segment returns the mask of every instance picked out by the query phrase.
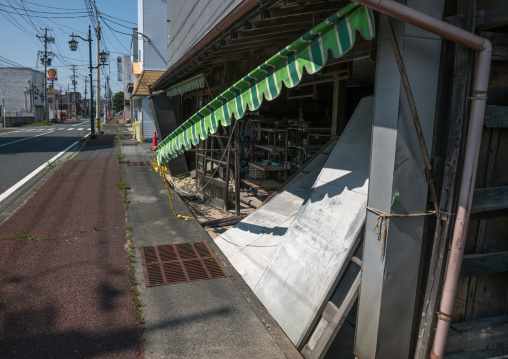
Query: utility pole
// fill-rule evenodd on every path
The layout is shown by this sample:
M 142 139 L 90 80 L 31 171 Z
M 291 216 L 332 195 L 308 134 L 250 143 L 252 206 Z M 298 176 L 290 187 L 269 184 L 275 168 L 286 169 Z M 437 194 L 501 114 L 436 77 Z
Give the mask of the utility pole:
M 87 95 L 87 86 L 88 78 L 85 77 L 85 81 L 84 96 L 85 103 L 86 103 Z M 86 105 L 84 105 L 85 112 L 84 115 L 86 118 Z
M 41 39 L 43 38 L 44 40 L 44 56 L 43 60 L 44 66 L 44 76 L 43 80 L 44 86 L 44 119 L 45 121 L 48 117 L 48 113 L 47 94 L 47 67 L 48 63 L 51 64 L 51 61 L 48 61 L 48 57 L 47 44 L 51 43 L 55 42 L 53 37 L 49 37 L 47 36 L 48 28 L 44 28 L 44 32 L 45 30 L 44 37 L 37 35 L 37 37 Z
M 96 82 L 97 84 L 96 89 L 97 87 L 96 100 L 96 130 L 98 134 L 100 131 L 100 114 L 101 110 L 100 103 L 100 68 L 99 64 L 101 63 L 100 60 L 100 38 L 101 40 L 100 31 L 101 31 L 100 27 L 100 23 L 101 22 L 97 21 L 97 26 L 96 30 L 97 40 L 96 62 L 97 64 L 97 78 Z M 97 8 L 96 11 L 97 13 Z
M 107 113 L 106 120 L 107 120 L 109 115 L 110 109 L 110 102 L 111 98 L 110 98 L 109 81 L 109 76 L 107 76 L 107 86 L 106 90 L 107 96 Z
M 77 110 L 78 108 L 76 104 L 76 87 L 77 83 L 76 79 L 75 72 L 76 65 L 72 65 L 72 72 L 73 70 L 72 80 L 74 92 L 73 96 L 74 102 L 73 100 L 74 106 L 74 114 L 76 119 L 78 118 L 77 114 Z
M 60 94 L 59 99 L 60 101 L 58 109 L 59 115 L 59 119 L 61 122 L 62 118 L 61 114 L 62 110 L 62 95 L 63 95 L 62 91 L 62 87 L 60 85 Z

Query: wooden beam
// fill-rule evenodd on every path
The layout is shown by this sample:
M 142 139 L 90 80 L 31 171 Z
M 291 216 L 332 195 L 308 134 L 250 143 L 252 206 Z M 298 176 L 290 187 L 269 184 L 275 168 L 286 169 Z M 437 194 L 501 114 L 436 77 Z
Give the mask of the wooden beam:
M 463 259 L 462 264 L 460 275 L 461 278 L 489 274 L 504 272 L 508 272 L 508 251 L 503 252 L 499 252 L 495 253 L 483 254 L 465 255 Z
M 243 31 L 237 31 L 238 38 L 243 38 L 263 35 L 286 31 L 291 30 L 310 30 L 313 26 L 312 21 L 304 21 L 302 22 L 293 23 L 290 25 L 283 25 L 269 26 Z
M 220 48 L 218 53 L 213 56 L 215 56 L 226 53 L 235 53 L 239 51 L 243 51 L 260 50 L 265 49 L 268 47 L 275 46 L 272 42 L 269 46 L 265 43 L 256 43 L 254 44 L 241 44 L 227 45 Z M 281 45 L 284 46 L 288 44 L 283 41 L 278 40 L 275 44 L 279 44 L 283 43 L 285 45 Z
M 508 315 L 492 317 L 473 321 L 457 323 L 452 323 L 446 345 L 446 354 L 450 353 L 465 352 L 477 350 L 495 349 L 499 352 L 499 348 L 506 346 L 508 335 Z M 479 356 L 485 358 L 487 356 Z
M 238 119 L 235 119 L 234 133 L 231 135 L 234 135 L 235 149 L 236 149 L 234 157 L 234 169 L 235 175 L 234 179 L 235 183 L 235 190 L 234 194 L 235 198 L 235 206 L 236 216 L 239 216 L 241 211 L 240 204 L 240 124 Z
M 495 128 L 508 128 L 508 106 L 501 106 L 487 105 L 486 107 L 485 114 L 484 125 L 488 127 Z
M 263 42 L 270 42 L 275 39 L 286 38 L 293 38 L 293 40 L 307 32 L 307 30 L 297 29 L 298 30 L 293 30 L 274 33 L 269 34 L 245 37 L 234 39 L 230 39 L 226 40 L 226 45 L 245 44 L 249 44 Z
M 340 82 L 338 79 L 334 81 L 333 86 L 332 112 L 331 119 L 331 135 L 338 135 L 338 119 L 339 97 L 339 90 Z
M 503 186 L 501 187 L 493 187 L 489 188 L 475 189 L 472 204 L 471 213 L 477 213 L 498 210 L 504 209 L 508 209 L 508 186 Z
M 299 23 L 312 22 L 312 16 L 308 15 L 303 15 L 299 16 L 296 16 L 285 18 L 268 19 L 264 20 L 254 21 L 251 23 L 253 29 L 259 29 L 267 27 L 282 26 L 291 26 Z
M 508 24 L 508 3 L 505 1 L 500 2 L 492 1 L 487 1 L 484 3 L 489 3 L 485 9 L 481 9 L 481 3 L 477 4 L 480 10 L 478 11 L 476 21 L 477 20 L 476 29 L 483 30 L 490 29 L 506 25 Z
M 357 41 L 351 50 L 341 57 L 339 58 L 335 58 L 332 56 L 329 57 L 326 65 L 329 66 L 336 64 L 368 58 L 370 57 L 370 41 L 361 40 L 357 36 Z M 372 40 L 375 41 L 377 40 Z
M 324 358 L 333 341 L 337 335 L 352 307 L 358 297 L 361 278 L 361 270 L 355 278 L 348 291 L 342 305 L 338 308 L 331 302 L 329 302 L 330 306 L 327 306 L 323 312 L 323 316 L 328 323 L 328 324 L 323 330 L 322 334 L 317 340 L 315 345 L 311 350 L 306 344 L 305 350 L 301 350 L 306 359 L 320 359 Z
M 270 18 L 289 17 L 307 14 L 312 14 L 318 12 L 328 12 L 331 14 L 334 12 L 339 10 L 343 5 L 339 3 L 322 3 L 320 4 L 304 5 L 288 7 L 279 8 L 268 10 Z
M 492 51 L 492 60 L 495 61 L 507 61 L 508 59 L 508 46 L 504 46 L 494 45 Z
M 205 60 L 202 64 L 215 64 L 224 62 L 229 61 L 235 61 L 244 60 L 249 58 L 249 52 L 247 51 L 241 51 L 243 52 L 231 53 L 221 54 L 217 55 Z

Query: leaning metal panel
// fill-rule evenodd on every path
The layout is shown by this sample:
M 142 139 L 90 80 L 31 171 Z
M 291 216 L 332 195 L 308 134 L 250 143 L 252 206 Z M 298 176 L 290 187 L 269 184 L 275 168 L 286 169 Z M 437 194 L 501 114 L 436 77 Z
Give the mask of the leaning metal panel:
M 333 283 L 345 262 L 364 221 L 368 182 L 371 137 L 373 98 L 368 97 L 360 102 L 348 125 L 313 186 L 308 199 L 299 211 L 295 220 L 286 233 L 280 246 L 253 291 L 296 346 L 299 346 L 312 325 L 319 309 L 331 294 Z

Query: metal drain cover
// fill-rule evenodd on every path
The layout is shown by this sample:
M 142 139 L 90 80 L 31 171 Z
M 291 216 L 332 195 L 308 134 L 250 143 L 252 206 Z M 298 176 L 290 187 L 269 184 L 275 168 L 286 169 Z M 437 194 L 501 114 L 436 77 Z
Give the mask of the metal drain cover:
M 169 284 L 180 283 L 225 277 L 228 276 L 205 242 L 197 242 L 191 244 L 187 243 L 163 245 L 155 247 L 151 246 L 141 248 L 142 262 L 145 272 L 145 279 L 147 287 Z

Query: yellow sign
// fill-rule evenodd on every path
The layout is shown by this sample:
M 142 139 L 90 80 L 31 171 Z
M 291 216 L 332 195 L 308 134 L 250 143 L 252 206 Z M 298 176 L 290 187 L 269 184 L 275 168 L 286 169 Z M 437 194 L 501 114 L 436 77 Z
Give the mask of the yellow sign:
M 50 81 L 58 81 L 57 75 L 57 71 L 54 69 L 49 69 L 47 75 L 47 80 Z

